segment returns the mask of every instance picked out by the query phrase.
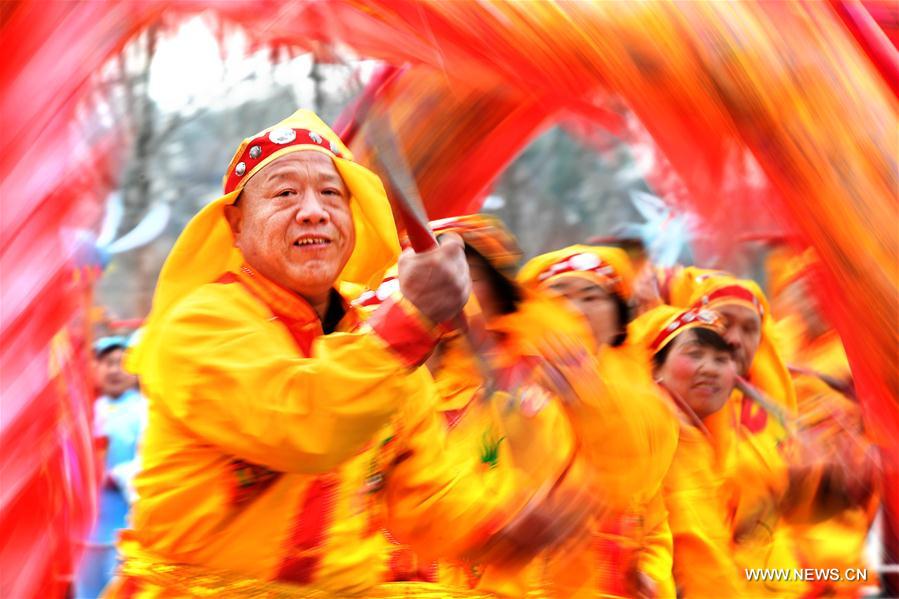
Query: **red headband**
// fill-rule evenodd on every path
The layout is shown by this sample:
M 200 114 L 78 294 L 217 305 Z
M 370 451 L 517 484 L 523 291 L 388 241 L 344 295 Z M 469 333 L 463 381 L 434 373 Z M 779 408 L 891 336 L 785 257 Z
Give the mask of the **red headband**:
M 720 334 L 723 330 L 723 324 L 719 315 L 713 311 L 704 309 L 698 307 L 694 307 L 680 314 L 660 332 L 650 345 L 650 349 L 653 354 L 657 352 L 667 341 L 669 341 L 687 327 L 702 327 L 714 330 Z
M 287 147 L 299 145 L 317 145 L 327 150 L 336 156 L 341 157 L 340 151 L 336 144 L 329 141 L 322 135 L 314 131 L 303 129 L 277 128 L 262 134 L 247 142 L 238 160 L 230 171 L 224 189 L 226 195 L 236 189 L 245 175 L 252 171 L 254 167 L 277 151 Z
M 541 282 L 551 277 L 570 272 L 593 272 L 606 279 L 614 289 L 620 284 L 620 278 L 614 268 L 597 255 L 590 253 L 576 253 L 557 261 L 546 268 L 537 275 L 537 281 Z
M 695 308 L 706 306 L 717 300 L 728 299 L 736 299 L 750 304 L 754 307 L 761 317 L 764 317 L 764 308 L 754 294 L 744 287 L 737 285 L 729 285 L 715 290 L 703 296 L 692 306 Z

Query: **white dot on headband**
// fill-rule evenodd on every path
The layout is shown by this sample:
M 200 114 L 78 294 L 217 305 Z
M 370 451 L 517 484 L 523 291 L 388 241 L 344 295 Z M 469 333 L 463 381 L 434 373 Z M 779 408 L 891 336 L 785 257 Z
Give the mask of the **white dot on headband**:
M 594 269 L 602 263 L 599 258 L 593 254 L 581 253 L 570 257 L 568 261 L 572 269 L 581 271 Z
M 296 139 L 296 132 L 292 129 L 282 128 L 284 129 L 274 129 L 269 133 L 268 137 L 271 142 L 281 145 L 289 143 Z
M 697 315 L 698 319 L 702 322 L 706 324 L 711 324 L 713 323 L 718 319 L 715 313 L 708 310 L 700 310 Z

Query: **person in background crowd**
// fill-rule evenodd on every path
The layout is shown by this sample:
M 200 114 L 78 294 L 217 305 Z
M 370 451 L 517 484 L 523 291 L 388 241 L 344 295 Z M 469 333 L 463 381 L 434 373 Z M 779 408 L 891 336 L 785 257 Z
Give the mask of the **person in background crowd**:
M 578 476 L 572 431 L 558 398 L 553 395 L 552 387 L 540 379 L 534 364 L 543 359 L 536 345 L 552 323 L 557 333 L 587 338 L 585 325 L 554 302 L 525 295 L 512 278 L 521 254 L 514 239 L 497 219 L 473 214 L 431 223 L 436 235 L 459 234 L 465 242 L 465 251 L 472 282 L 472 292 L 465 309 L 470 331 L 467 335 L 460 332 L 444 337 L 427 363 L 440 393 L 439 406 L 452 448 L 466 455 L 485 479 L 505 469 L 520 467 L 530 471 L 534 479 L 564 475 L 565 485 Z M 487 565 L 473 560 L 448 560 L 426 564 L 409 547 L 397 543 L 389 531 L 384 532 L 392 544 L 391 570 L 403 566 L 397 577 L 434 577 L 457 588 L 475 589 L 495 595 L 516 597 L 528 591 L 524 563 Z M 356 302 L 368 311 L 375 309 L 397 289 L 395 269 L 376 290 L 365 291 Z M 485 341 L 476 349 L 471 345 L 474 336 Z M 586 487 L 586 479 L 575 483 Z
M 556 295 L 514 279 L 521 253 L 514 239 L 498 219 L 482 215 L 471 215 L 432 222 L 435 232 L 455 232 L 464 239 L 472 280 L 471 309 L 477 312 L 493 345 L 493 371 L 514 376 L 518 368 L 531 373 L 517 384 L 518 411 L 492 415 L 480 399 L 487 384 L 464 339 L 450 340 L 438 360 L 430 364 L 444 397 L 444 413 L 453 432 L 451 438 L 477 452 L 483 433 L 496 426 L 505 441 L 496 452 L 483 451 L 488 446 L 481 442 L 482 458 L 495 455 L 500 464 L 507 460 L 538 470 L 564 463 L 567 452 L 578 448 L 598 494 L 599 503 L 579 542 L 558 551 L 549 551 L 523 570 L 477 569 L 476 588 L 511 597 L 528 596 L 563 597 L 596 590 L 594 577 L 583 575 L 594 567 L 595 555 L 592 551 L 594 522 L 610 510 L 618 513 L 656 486 L 660 477 L 653 478 L 659 463 L 670 459 L 676 438 L 676 425 L 661 402 L 641 403 L 641 394 L 648 392 L 658 399 L 647 374 L 644 385 L 618 377 L 617 364 L 604 371 L 596 362 L 598 338 L 591 334 L 590 322 Z M 551 376 L 541 381 L 539 373 L 544 365 L 573 384 L 570 389 L 554 384 Z M 615 575 L 611 569 L 598 576 Z
M 737 278 L 725 272 L 691 267 L 683 267 L 664 271 L 658 286 L 662 301 L 681 309 L 703 307 L 720 313 L 725 325 L 723 336 L 732 349 L 739 381 L 725 408 L 739 425 L 733 480 L 740 485 L 735 523 L 735 560 L 743 568 L 798 567 L 797 548 L 781 518 L 790 507 L 783 502 L 789 497 L 792 475 L 802 475 L 806 466 L 801 448 L 805 444 L 796 427 L 796 402 L 793 382 L 778 347 L 767 298 L 754 281 Z M 794 596 L 808 592 L 807 582 L 799 580 L 756 582 L 749 592 L 761 595 Z
M 138 389 L 137 378 L 123 368 L 123 358 L 129 341 L 124 337 L 103 337 L 94 344 L 94 379 L 98 396 L 94 404 L 94 436 L 101 462 L 99 470 L 102 475 L 99 497 L 98 518 L 91 535 L 87 540 L 84 554 L 76 581 L 75 594 L 78 599 L 95 599 L 112 577 L 117 563 L 116 539 L 117 531 L 126 528 L 130 506 L 135 497 L 132 481 L 139 467 L 138 447 L 146 422 L 146 403 Z

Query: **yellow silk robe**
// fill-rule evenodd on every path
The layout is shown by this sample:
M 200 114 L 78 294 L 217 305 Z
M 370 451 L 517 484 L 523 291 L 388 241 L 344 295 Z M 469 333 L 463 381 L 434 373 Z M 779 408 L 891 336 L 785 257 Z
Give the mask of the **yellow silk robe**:
M 807 591 L 807 584 L 800 581 L 746 581 L 746 568 L 774 568 L 792 571 L 800 566 L 788 530 L 781 522 L 781 503 L 789 483 L 785 459 L 779 450 L 741 422 L 742 396 L 736 391 L 720 411 L 704 419 L 702 429 L 686 421 L 682 424 L 677 453 L 665 482 L 665 500 L 674 542 L 674 575 L 679 595 L 688 598 L 798 596 Z
M 674 546 L 674 576 L 679 596 L 690 598 L 740 597 L 747 596 L 734 555 L 735 550 L 732 533 L 737 501 L 737 491 L 733 483 L 733 472 L 735 461 L 736 432 L 726 412 L 719 412 L 706 418 L 701 429 L 684 418 L 680 427 L 680 437 L 674 460 L 664 482 L 664 494 Z
M 539 464 L 544 469 L 561 462 L 577 443 L 585 456 L 606 510 L 592 519 L 588 529 L 572 546 L 544 554 L 523 571 L 499 571 L 492 567 L 465 566 L 466 576 L 450 568 L 450 576 L 459 585 L 468 580 L 478 588 L 509 597 L 590 597 L 623 595 L 624 570 L 637 567 L 656 581 L 661 596 L 673 596 L 671 540 L 660 484 L 674 453 L 677 440 L 677 423 L 652 382 L 643 350 L 630 346 L 616 348 L 604 347 L 597 353 L 598 377 L 604 387 L 601 396 L 582 395 L 582 407 L 575 413 L 580 422 L 578 439 L 558 396 L 551 395 L 527 425 L 534 436 L 534 448 L 552 448 L 554 456 L 534 454 L 531 463 L 515 465 L 523 469 Z M 435 376 L 442 395 L 441 406 L 452 429 L 450 443 L 465 447 L 481 461 L 486 448 L 502 436 L 503 427 L 508 425 L 480 400 L 481 375 L 463 343 L 456 341 L 447 346 Z M 533 294 L 513 313 L 496 318 L 487 326 L 498 336 L 499 368 L 514 363 L 516 357 L 533 355 L 540 338 L 549 331 L 580 339 L 588 349 L 593 345 L 585 324 L 560 301 Z M 496 458 L 500 465 L 523 457 L 511 455 L 506 444 L 499 444 Z
M 180 597 L 198 594 L 317 597 L 470 596 L 430 584 L 386 585 L 388 555 L 380 530 L 386 526 L 402 541 L 412 543 L 424 556 L 457 555 L 500 528 L 511 493 L 510 480 L 492 472 L 466 472 L 445 443 L 445 430 L 434 409 L 436 397 L 431 379 L 420 365 L 435 341 L 419 314 L 402 299 L 389 303 L 363 325 L 349 306 L 333 333 L 323 334 L 319 318 L 305 301 L 246 269 L 194 290 L 174 307 L 161 324 L 161 343 L 146 372 L 149 421 L 142 452 L 143 469 L 135 483 L 140 498 L 133 511 L 133 526 L 122 534 L 120 546 L 125 562 L 107 597 Z
M 864 434 L 859 405 L 836 391 L 814 373 L 821 373 L 841 383 L 851 381 L 851 375 L 847 357 L 836 331 L 828 331 L 815 340 L 808 340 L 798 317 L 788 317 L 778 322 L 778 333 L 789 351 L 786 355 L 792 364 L 811 371 L 793 373 L 801 428 L 815 436 L 816 445 L 821 451 L 820 460 L 824 466 L 831 460 L 863 461 L 871 443 Z M 813 472 L 796 492 L 794 512 L 789 517 L 791 535 L 795 538 L 799 560 L 802 567 L 817 568 L 838 568 L 842 573 L 851 568 L 865 568 L 863 554 L 867 536 L 879 503 L 878 493 L 874 489 L 876 481 L 871 480 L 872 493 L 858 504 L 842 510 L 825 520 L 817 523 L 815 513 L 819 508 L 818 488 L 820 483 L 820 472 Z M 821 581 L 815 584 L 816 591 L 834 596 L 855 597 L 862 586 L 877 584 L 870 569 L 868 581 Z M 836 451 L 845 455 L 828 455 Z
M 782 503 L 789 488 L 790 445 L 793 441 L 773 415 L 758 411 L 754 417 L 747 418 L 747 407 L 758 408 L 758 404 L 748 400 L 739 391 L 735 391 L 722 410 L 736 432 L 734 451 L 734 466 L 729 475 L 730 482 L 736 489 L 736 501 L 732 527 L 734 558 L 743 576 L 745 568 L 778 568 L 791 570 L 799 567 L 795 544 L 782 520 Z M 788 580 L 747 583 L 747 596 L 800 596 L 808 590 L 805 582 Z
M 796 396 L 792 381 L 781 353 L 766 299 L 757 285 L 752 281 L 737 279 L 723 272 L 687 267 L 675 271 L 660 283 L 671 305 L 685 308 L 697 303 L 704 303 L 703 298 L 718 289 L 734 286 L 741 287 L 755 296 L 762 323 L 760 343 L 748 373 L 748 382 L 770 402 L 770 409 L 738 391 L 734 392 L 723 410 L 738 429 L 732 480 L 739 486 L 737 509 L 734 519 L 735 559 L 740 568 L 792 568 L 798 566 L 795 545 L 781 519 L 781 503 L 788 491 L 791 448 L 792 442 L 788 429 L 796 415 Z M 749 590 L 751 595 L 793 596 L 807 591 L 806 583 L 789 581 L 763 583 L 755 582 Z M 715 301 L 723 304 L 730 301 L 722 298 Z M 715 302 L 708 307 L 714 310 Z

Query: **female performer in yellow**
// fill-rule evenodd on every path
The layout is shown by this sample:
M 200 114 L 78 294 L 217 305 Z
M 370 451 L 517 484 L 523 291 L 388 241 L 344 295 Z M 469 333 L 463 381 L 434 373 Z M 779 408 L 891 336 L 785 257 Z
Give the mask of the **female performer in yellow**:
M 677 428 L 651 379 L 647 355 L 642 347 L 628 342 L 626 330 L 634 276 L 627 254 L 623 250 L 609 247 L 576 245 L 535 257 L 523 267 L 518 278 L 526 288 L 564 297 L 588 322 L 595 344 L 594 356 L 597 375 L 607 392 L 619 395 L 647 416 L 643 427 L 628 431 L 642 447 L 638 456 L 615 455 L 610 445 L 594 455 L 594 467 L 602 468 L 612 460 L 633 464 L 632 475 L 643 477 L 642 486 L 620 475 L 613 480 L 622 491 L 632 493 L 622 509 L 612 510 L 594 520 L 591 547 L 579 555 L 580 565 L 571 559 L 570 576 L 556 576 L 557 584 L 580 582 L 580 596 L 627 597 L 673 597 L 671 537 L 660 485 L 671 461 L 677 441 Z
M 549 478 L 564 487 L 590 489 L 574 430 L 553 385 L 542 378 L 540 365 L 548 363 L 540 344 L 550 331 L 582 343 L 591 343 L 587 327 L 577 315 L 569 312 L 557 301 L 524 291 L 513 280 L 520 256 L 515 240 L 496 219 L 475 215 L 431 223 L 437 236 L 453 232 L 462 236 L 472 279 L 472 296 L 466 309 L 471 334 L 454 333 L 444 338 L 426 364 L 434 376 L 440 395 L 438 410 L 449 433 L 448 442 L 455 454 L 468 454 L 473 469 L 488 481 L 509 468 L 530 475 L 532 487 Z M 392 531 L 386 530 L 389 572 L 403 579 L 433 578 L 446 587 L 478 590 L 495 596 L 521 597 L 528 593 L 535 570 L 526 563 L 485 564 L 479 560 L 427 563 L 407 545 L 394 543 Z M 396 279 L 390 273 L 378 289 L 361 294 L 356 303 L 369 311 L 391 295 Z M 476 350 L 471 344 L 472 336 L 482 339 Z
M 742 568 L 777 568 L 791 571 L 799 567 L 795 543 L 783 520 L 784 513 L 789 510 L 790 489 L 806 469 L 806 443 L 797 426 L 795 388 L 779 348 L 767 299 L 755 282 L 735 277 L 725 272 L 688 267 L 673 271 L 661 284 L 662 295 L 671 305 L 681 308 L 705 308 L 720 313 L 725 326 L 723 336 L 733 350 L 739 378 L 738 385 L 724 408 L 738 428 L 733 480 L 740 488 L 734 527 L 735 559 Z M 791 576 L 783 579 L 753 582 L 749 592 L 762 596 L 800 596 L 809 590 L 807 582 Z
M 487 363 L 471 351 L 470 342 L 461 336 L 445 341 L 428 364 L 441 390 L 441 405 L 454 449 L 464 446 L 484 470 L 514 466 L 543 473 L 563 467 L 573 450 L 586 459 L 589 473 L 586 477 L 602 495 L 594 519 L 616 529 L 600 539 L 585 529 L 581 542 L 546 553 L 524 569 L 520 563 L 505 567 L 476 564 L 441 569 L 441 582 L 466 585 L 506 597 L 595 597 L 614 590 L 619 596 L 672 596 L 670 542 L 661 501 L 655 504 L 652 523 L 632 507 L 659 495 L 660 483 L 675 449 L 677 425 L 651 381 L 645 355 L 630 347 L 606 356 L 601 346 L 620 345 L 625 325 L 626 304 L 622 298 L 620 316 L 594 322 L 566 301 L 528 281 L 523 285 L 513 278 L 521 254 L 513 238 L 497 219 L 476 215 L 433 222 L 434 233 L 457 233 L 464 239 L 472 280 L 473 297 L 467 309 L 470 322 L 483 321 L 488 340 Z M 639 551 L 639 543 L 630 537 L 655 536 Z M 630 278 L 625 259 L 619 268 Z M 514 410 L 502 407 L 511 396 Z M 600 321 L 606 332 L 594 333 Z
M 690 598 L 733 597 L 747 596 L 742 574 L 735 560 L 734 521 L 738 492 L 733 480 L 736 454 L 735 447 L 739 430 L 725 407 L 736 380 L 736 368 L 732 350 L 722 336 L 724 329 L 723 320 L 717 313 L 701 308 L 684 310 L 667 306 L 659 306 L 642 315 L 631 324 L 630 336 L 651 352 L 654 377 L 677 408 L 680 424 L 680 437 L 675 457 L 664 483 L 664 495 L 674 545 L 674 574 L 678 597 Z

